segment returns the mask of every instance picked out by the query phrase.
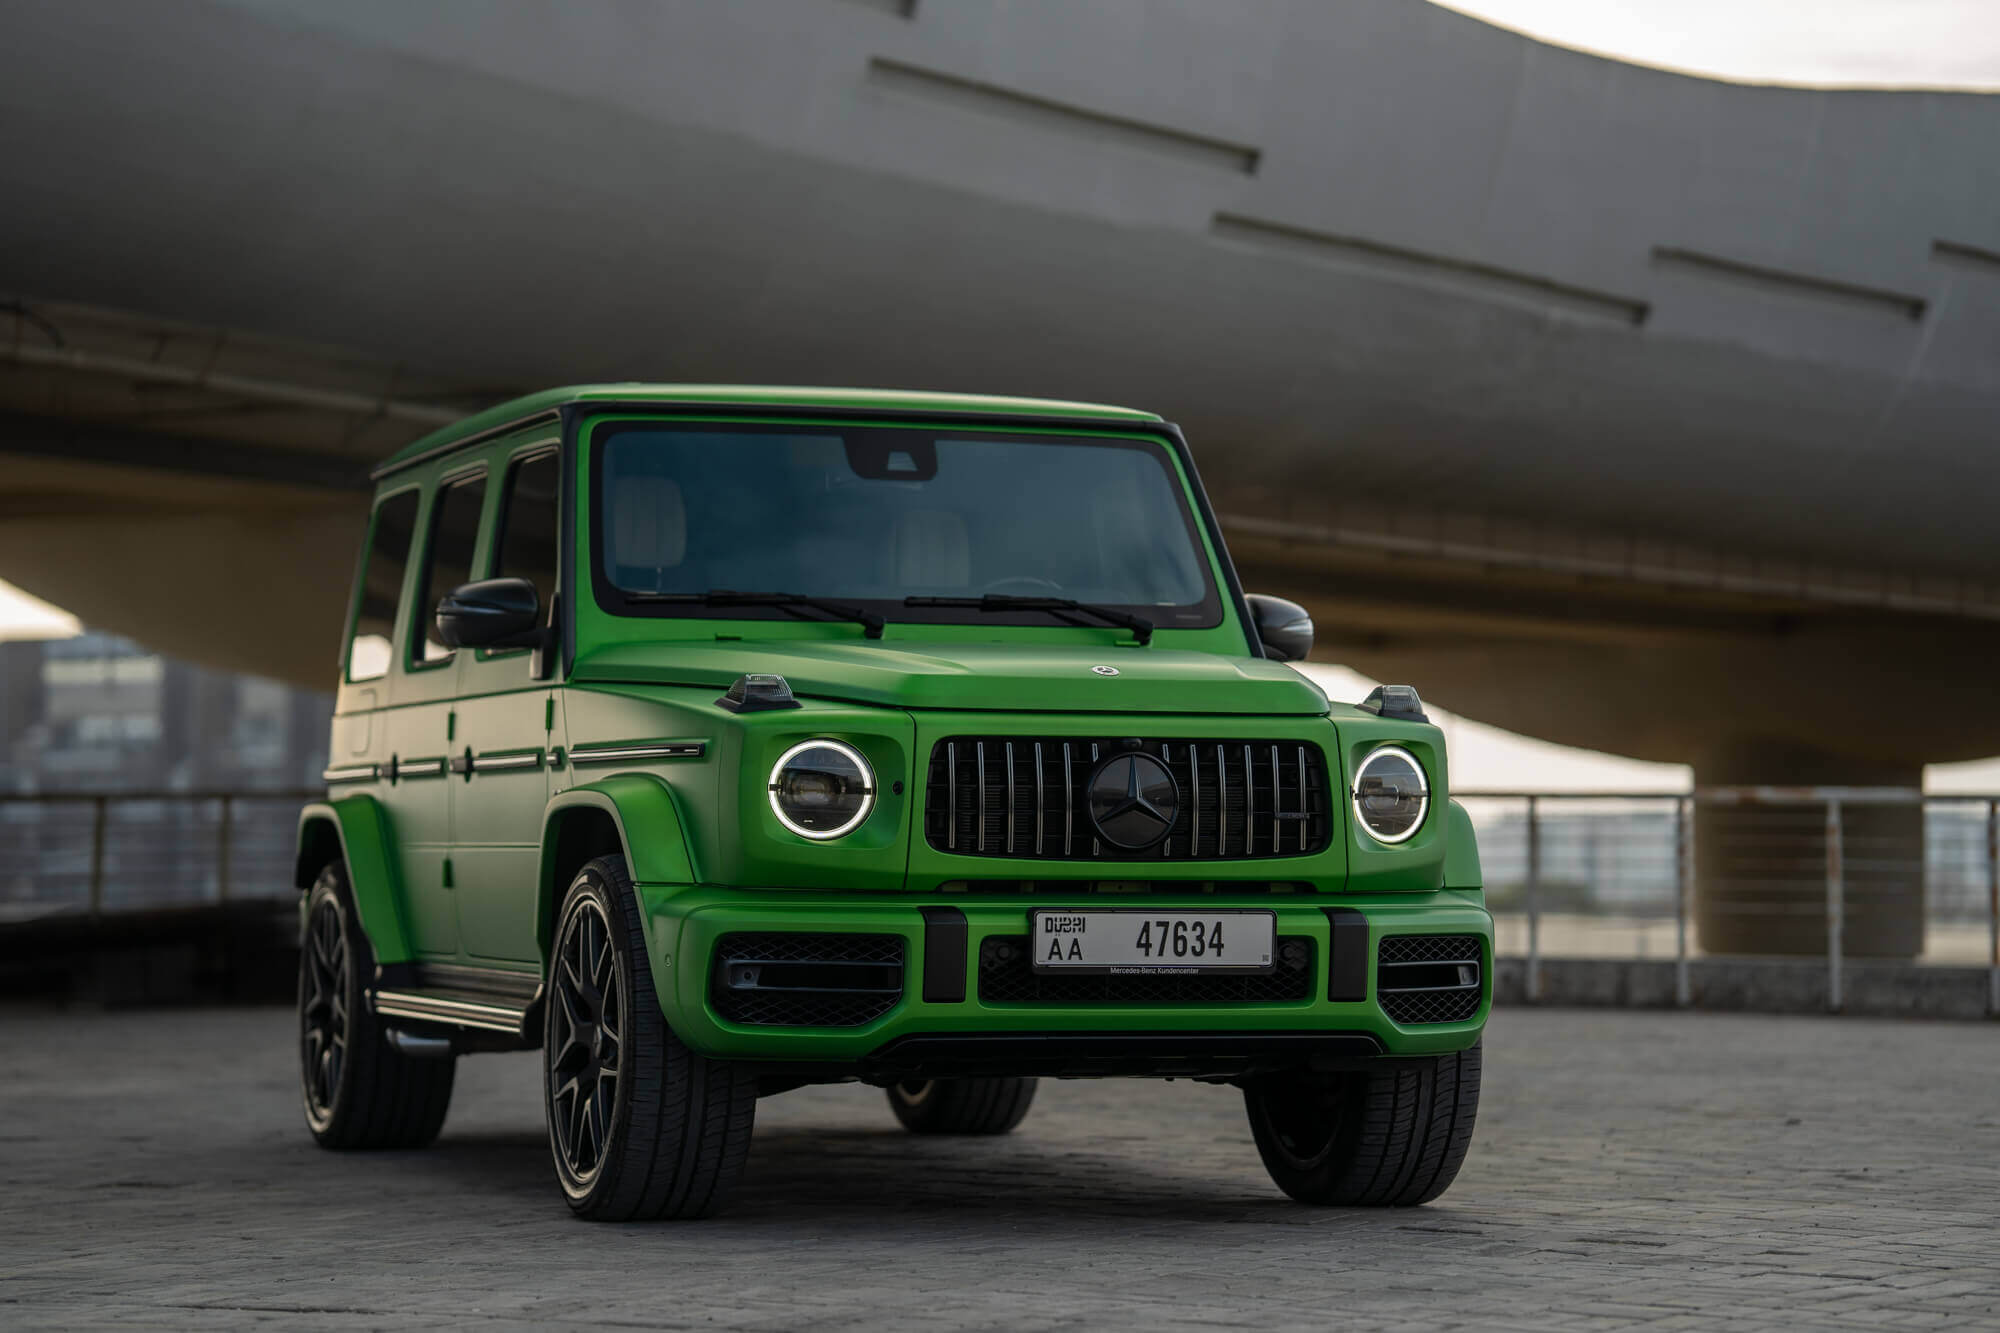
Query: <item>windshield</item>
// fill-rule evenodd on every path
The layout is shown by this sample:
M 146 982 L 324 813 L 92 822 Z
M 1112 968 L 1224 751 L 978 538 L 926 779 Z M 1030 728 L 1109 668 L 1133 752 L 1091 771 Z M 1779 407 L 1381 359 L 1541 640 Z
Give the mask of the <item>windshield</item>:
M 1219 624 L 1220 608 L 1185 497 L 1161 445 L 1146 441 L 867 428 L 688 425 L 620 422 L 597 433 L 594 571 L 600 605 L 627 615 L 816 618 L 812 612 L 770 607 L 694 606 L 659 596 L 729 590 L 796 594 L 866 608 L 891 621 L 1034 624 L 1063 623 L 1030 609 L 983 615 L 977 608 L 905 607 L 904 598 L 976 598 L 987 594 L 1069 599 L 1144 615 L 1162 628 L 1199 628 Z

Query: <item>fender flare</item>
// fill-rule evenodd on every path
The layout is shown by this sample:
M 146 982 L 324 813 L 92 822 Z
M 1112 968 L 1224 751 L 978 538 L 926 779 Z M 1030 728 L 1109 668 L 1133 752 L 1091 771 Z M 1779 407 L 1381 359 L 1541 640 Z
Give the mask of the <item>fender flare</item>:
M 335 801 L 307 804 L 299 814 L 294 881 L 299 890 L 309 889 L 321 866 L 336 854 L 346 866 L 356 909 L 378 964 L 406 962 L 414 958 L 401 910 L 404 894 L 387 810 L 371 795 L 355 795 Z
M 650 773 L 626 771 L 567 789 L 550 800 L 545 809 L 538 876 L 537 939 L 546 958 L 556 907 L 568 884 L 562 873 L 562 835 L 565 823 L 586 811 L 609 815 L 634 883 L 690 885 L 699 882 L 672 787 L 663 779 Z
M 1477 836 L 1468 811 L 1454 798 L 1448 801 L 1448 821 L 1446 854 L 1441 888 L 1483 890 L 1483 874 L 1477 843 Z

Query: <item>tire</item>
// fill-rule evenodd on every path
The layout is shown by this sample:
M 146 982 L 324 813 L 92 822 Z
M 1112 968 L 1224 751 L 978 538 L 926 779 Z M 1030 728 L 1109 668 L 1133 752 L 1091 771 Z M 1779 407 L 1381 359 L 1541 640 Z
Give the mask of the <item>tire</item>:
M 567 891 L 554 936 L 545 1009 L 544 1090 L 552 1156 L 559 1183 L 573 1212 L 591 1221 L 705 1217 L 721 1208 L 742 1173 L 751 1138 L 757 1092 L 756 1074 L 742 1065 L 709 1059 L 688 1049 L 666 1024 L 655 991 L 636 899 L 622 856 L 594 859 L 581 870 Z
M 436 1139 L 448 1112 L 455 1074 L 455 1057 L 413 1060 L 390 1046 L 366 996 L 366 983 L 374 974 L 375 960 L 353 904 L 352 890 L 344 866 L 336 862 L 323 868 L 309 892 L 301 948 L 298 998 L 302 1102 L 308 1125 L 320 1146 L 331 1149 L 421 1148 Z
M 1430 1202 L 1448 1189 L 1465 1159 L 1475 1125 L 1483 1058 L 1481 1047 L 1435 1058 L 1383 1061 L 1360 1072 L 1319 1079 L 1298 1075 L 1262 1079 L 1245 1086 L 1246 1106 L 1255 1140 L 1266 1169 L 1280 1189 L 1301 1202 L 1324 1205 L 1408 1207 Z
M 887 1089 L 888 1100 L 901 1124 L 912 1132 L 921 1134 L 996 1135 L 1011 1132 L 1024 1118 L 1036 1093 L 1036 1078 L 996 1077 L 917 1081 L 896 1084 Z

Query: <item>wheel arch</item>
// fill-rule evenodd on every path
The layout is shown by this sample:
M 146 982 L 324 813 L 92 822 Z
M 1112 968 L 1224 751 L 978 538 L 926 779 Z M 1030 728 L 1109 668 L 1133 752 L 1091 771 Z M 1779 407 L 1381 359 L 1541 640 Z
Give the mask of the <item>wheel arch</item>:
M 378 963 L 406 962 L 413 957 L 402 913 L 403 891 L 387 812 L 373 796 L 357 795 L 336 801 L 307 804 L 300 813 L 297 832 L 294 878 L 297 889 L 308 890 L 323 866 L 336 859 L 345 865 L 356 912 Z
M 622 773 L 565 790 L 550 801 L 545 811 L 538 880 L 536 934 L 541 954 L 546 960 L 563 894 L 582 866 L 598 856 L 622 854 L 633 882 L 687 884 L 697 881 L 671 787 L 661 778 L 645 773 Z
M 1483 874 L 1475 830 L 1468 811 L 1457 799 L 1448 800 L 1448 828 L 1442 887 L 1448 889 L 1483 889 Z

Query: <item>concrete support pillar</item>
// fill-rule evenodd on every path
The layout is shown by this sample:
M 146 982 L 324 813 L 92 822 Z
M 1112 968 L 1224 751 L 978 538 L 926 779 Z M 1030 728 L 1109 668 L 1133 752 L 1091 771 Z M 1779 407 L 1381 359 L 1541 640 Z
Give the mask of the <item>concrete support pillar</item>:
M 1823 955 L 1826 950 L 1826 806 L 1818 803 L 1793 805 L 1696 806 L 1696 921 L 1701 949 L 1716 954 Z M 1854 957 L 1908 958 L 1922 951 L 1924 928 L 1924 832 L 1921 806 L 1844 805 L 1842 809 L 1845 917 L 1843 954 Z M 1733 743 L 1715 748 L 1695 763 L 1696 786 L 1920 786 L 1922 770 L 1781 744 Z

